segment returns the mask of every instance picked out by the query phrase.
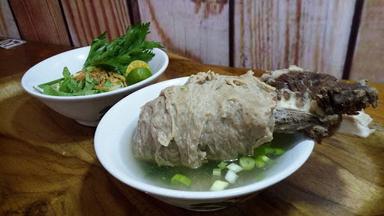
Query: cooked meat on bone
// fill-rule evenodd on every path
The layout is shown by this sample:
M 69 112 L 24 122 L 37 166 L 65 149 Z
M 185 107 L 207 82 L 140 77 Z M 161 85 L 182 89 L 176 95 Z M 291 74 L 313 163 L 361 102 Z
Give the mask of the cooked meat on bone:
M 212 72 L 199 73 L 190 77 L 185 85 L 168 87 L 161 92 L 160 96 L 144 105 L 141 112 L 137 128 L 133 137 L 133 152 L 136 158 L 155 162 L 159 165 L 174 166 L 179 165 L 198 169 L 206 160 L 228 160 L 235 159 L 240 155 L 252 154 L 254 148 L 272 140 L 272 132 L 292 133 L 303 131 L 313 138 L 320 139 L 325 136 L 329 136 L 341 121 L 342 113 L 354 113 L 369 105 L 376 106 L 377 96 L 376 91 L 363 84 L 341 84 L 334 78 L 328 75 L 315 75 L 300 71 L 296 68 L 269 73 L 262 76 L 261 81 L 250 72 L 241 76 L 229 76 L 219 75 Z M 343 95 L 348 95 L 348 98 L 339 98 Z M 355 94 L 356 90 L 360 92 Z
M 133 151 L 135 156 L 140 159 L 154 161 L 158 164 L 171 166 L 178 165 L 194 168 L 200 167 L 205 160 L 235 159 L 240 154 L 244 155 L 252 154 L 253 148 L 272 140 L 274 126 L 273 111 L 276 105 L 276 94 L 274 88 L 262 82 L 251 73 L 240 76 L 224 76 L 209 72 L 191 76 L 185 85 L 168 87 L 163 90 L 158 98 L 149 102 L 143 107 L 135 134 L 133 138 Z
M 325 115 L 340 114 L 349 114 L 354 115 L 359 111 L 371 105 L 376 108 L 378 96 L 376 90 L 367 86 L 367 82 L 363 80 L 359 82 L 354 82 L 339 80 L 331 75 L 327 74 L 303 71 L 296 67 L 292 67 L 289 69 L 281 70 L 263 74 L 261 80 L 274 87 L 283 94 L 284 90 L 289 90 L 297 95 L 303 95 L 307 93 L 309 94 L 311 100 L 316 101 L 317 105 Z
M 356 115 L 360 111 L 369 106 L 377 107 L 378 94 L 376 90 L 368 86 L 366 81 L 354 82 L 340 80 L 328 74 L 317 73 L 305 71 L 295 66 L 291 66 L 289 69 L 285 69 L 268 72 L 262 75 L 261 80 L 276 88 L 278 99 L 277 108 L 284 109 L 291 109 L 296 110 L 296 113 L 289 115 L 284 115 L 287 122 L 297 122 L 299 118 L 301 122 L 306 122 L 306 124 L 302 123 L 300 128 L 292 125 L 281 130 L 276 122 L 276 131 L 288 133 L 292 133 L 298 130 L 307 132 L 309 136 L 318 140 L 333 133 L 340 123 L 342 119 L 342 114 Z M 304 121 L 302 120 L 304 116 L 309 117 Z M 311 114 L 311 119 L 307 114 Z

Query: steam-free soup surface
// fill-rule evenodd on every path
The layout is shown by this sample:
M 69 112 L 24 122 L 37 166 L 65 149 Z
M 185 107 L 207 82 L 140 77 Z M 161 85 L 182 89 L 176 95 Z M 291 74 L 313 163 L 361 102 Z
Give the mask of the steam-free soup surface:
M 138 163 L 143 171 L 144 178 L 150 183 L 156 185 L 167 188 L 184 190 L 199 191 L 208 191 L 215 180 L 221 180 L 225 181 L 225 176 L 227 169 L 221 170 L 221 176 L 214 176 L 211 171 L 216 168 L 220 161 L 210 161 L 197 169 L 193 169 L 182 167 L 176 167 L 158 166 L 157 164 L 149 162 L 139 161 Z M 256 167 L 251 170 L 244 170 L 237 173 L 239 177 L 234 184 L 230 184 L 226 189 L 246 185 L 263 179 L 265 171 L 275 165 L 278 156 L 269 156 L 270 160 L 265 167 L 261 168 Z M 271 143 L 265 144 L 273 148 L 280 148 L 286 150 L 292 147 L 296 140 L 299 139 L 299 135 L 292 135 L 274 134 L 274 138 Z M 177 185 L 171 184 L 171 179 L 176 174 L 181 174 L 189 178 L 192 182 L 190 186 Z M 226 164 L 233 162 L 239 164 L 237 159 Z

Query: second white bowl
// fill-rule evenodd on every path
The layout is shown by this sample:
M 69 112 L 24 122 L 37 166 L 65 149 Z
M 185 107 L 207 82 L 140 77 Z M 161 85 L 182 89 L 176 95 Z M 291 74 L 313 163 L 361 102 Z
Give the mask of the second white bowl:
M 101 118 L 110 107 L 118 101 L 130 93 L 149 84 L 153 81 L 165 71 L 168 65 L 169 61 L 168 55 L 163 50 L 155 48 L 154 51 L 155 55 L 149 63 L 153 73 L 152 76 L 142 81 L 130 86 L 112 91 L 98 94 L 82 96 L 53 96 L 42 94 L 33 87 L 62 77 L 62 72 L 65 65 L 73 73 L 79 71 L 82 67 L 88 55 L 90 47 L 89 46 L 64 52 L 51 57 L 35 65 L 26 72 L 22 78 L 21 83 L 23 88 L 31 95 L 37 98 L 54 110 L 59 113 L 70 118 L 74 119 L 81 124 L 89 126 L 96 126 Z

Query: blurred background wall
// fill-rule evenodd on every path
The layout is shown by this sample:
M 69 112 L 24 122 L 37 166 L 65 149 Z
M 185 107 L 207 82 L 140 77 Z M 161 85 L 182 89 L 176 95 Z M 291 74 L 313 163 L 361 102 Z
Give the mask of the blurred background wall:
M 332 74 L 340 78 L 358 79 L 362 78 L 384 82 L 384 72 L 380 65 L 384 60 L 384 0 L 0 0 L 0 37 L 20 38 L 25 40 L 79 47 L 88 45 L 94 37 L 107 30 L 111 39 L 122 34 L 129 25 L 141 22 L 151 21 L 151 38 L 162 42 L 167 49 L 203 63 L 240 67 L 267 69 L 278 69 L 294 64 L 310 70 Z

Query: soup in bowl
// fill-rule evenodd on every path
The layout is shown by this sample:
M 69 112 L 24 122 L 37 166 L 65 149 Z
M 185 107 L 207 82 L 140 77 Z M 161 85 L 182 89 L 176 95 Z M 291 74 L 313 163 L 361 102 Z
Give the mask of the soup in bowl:
M 142 105 L 158 97 L 162 89 L 169 86 L 182 85 L 189 79 L 185 77 L 158 83 L 144 88 L 127 96 L 112 107 L 103 117 L 96 130 L 94 142 L 97 157 L 106 170 L 112 175 L 127 185 L 150 195 L 164 202 L 187 209 L 201 211 L 210 211 L 224 208 L 244 198 L 281 181 L 290 175 L 303 165 L 310 155 L 314 146 L 314 141 L 299 135 L 274 135 L 275 138 L 270 145 L 271 148 L 284 147 L 284 153 L 273 158 L 271 163 L 267 166 L 253 169 L 249 171 L 243 170 L 238 173 L 238 178 L 236 182 L 221 190 L 212 189 L 212 184 L 217 180 L 227 179 L 224 173 L 233 168 L 227 168 L 232 164 L 239 165 L 240 161 L 228 161 L 221 175 L 212 174 L 212 170 L 219 168 L 221 161 L 212 161 L 196 169 L 177 167 L 172 168 L 160 167 L 155 164 L 138 160 L 134 157 L 132 138 L 137 127 Z M 192 183 L 187 187 L 172 184 L 172 177 L 178 174 L 184 174 Z

